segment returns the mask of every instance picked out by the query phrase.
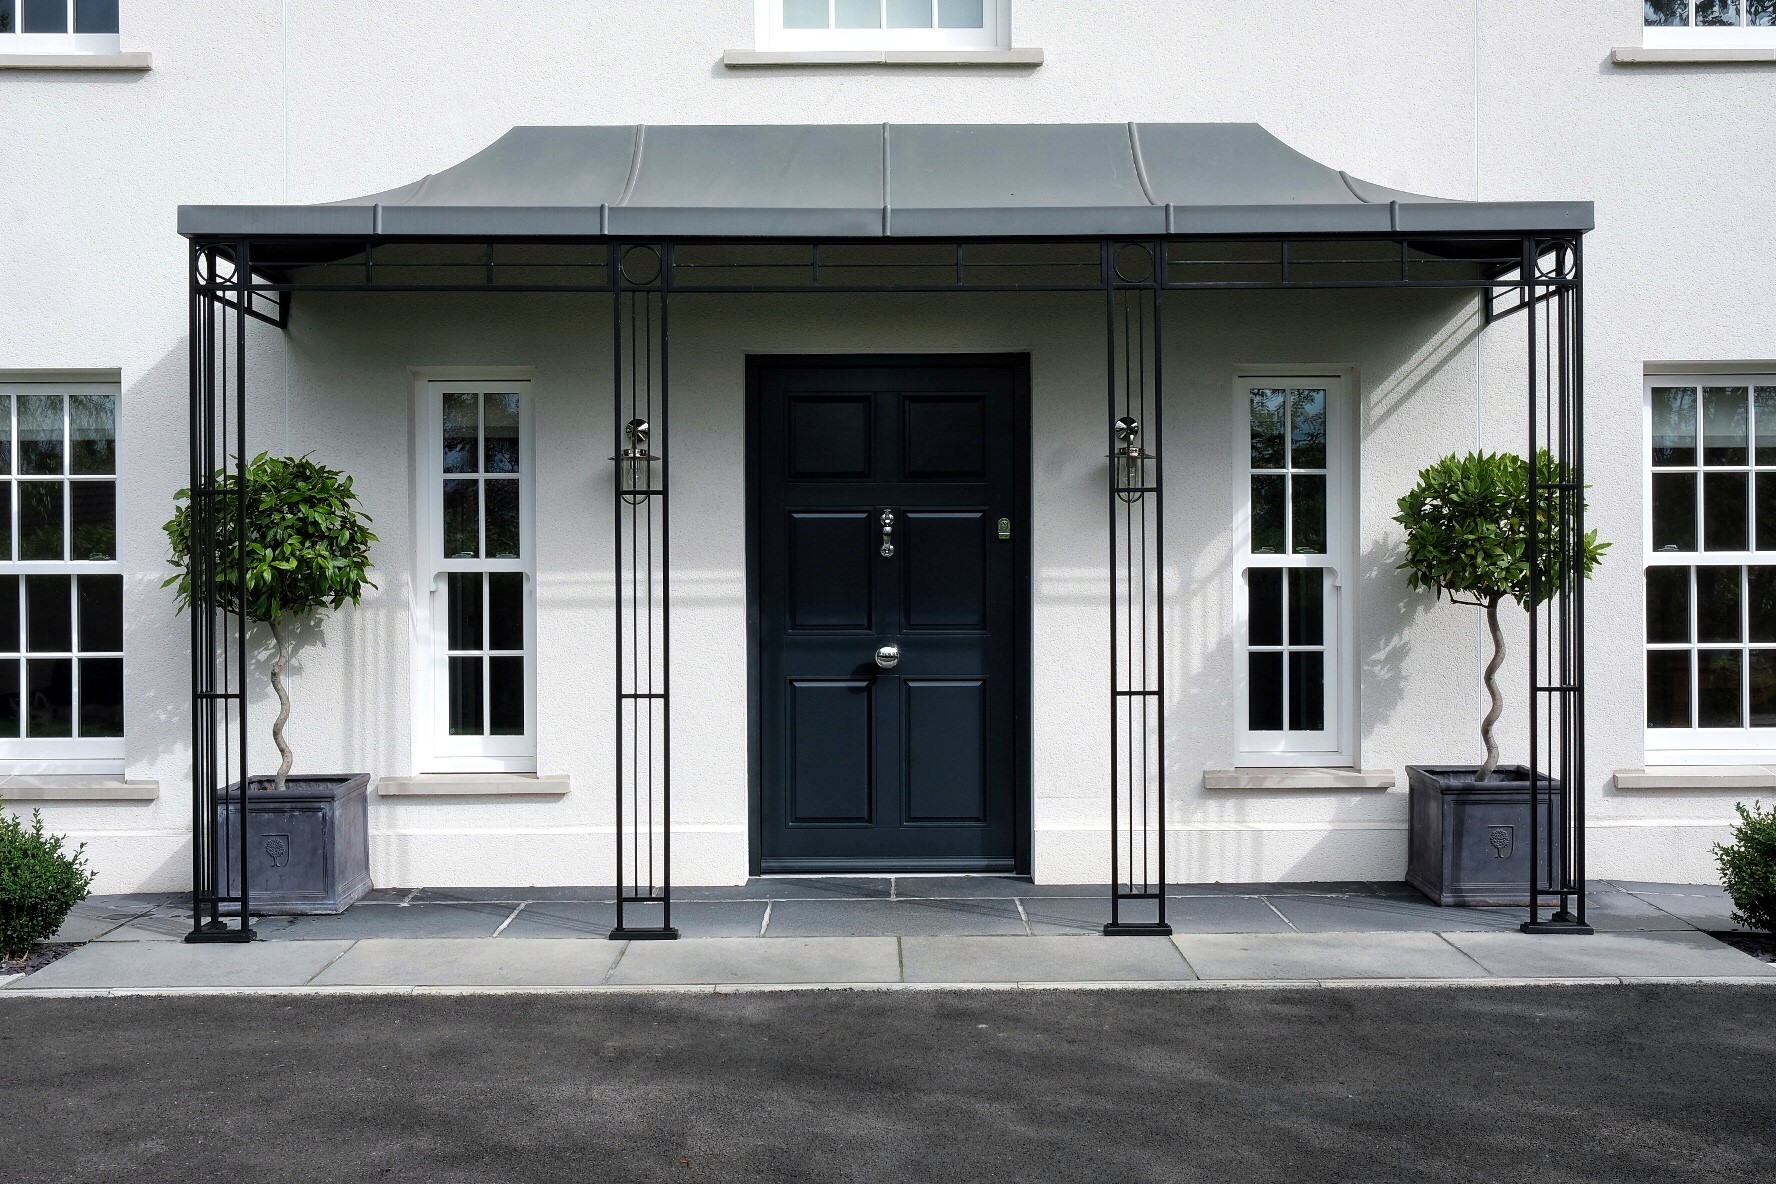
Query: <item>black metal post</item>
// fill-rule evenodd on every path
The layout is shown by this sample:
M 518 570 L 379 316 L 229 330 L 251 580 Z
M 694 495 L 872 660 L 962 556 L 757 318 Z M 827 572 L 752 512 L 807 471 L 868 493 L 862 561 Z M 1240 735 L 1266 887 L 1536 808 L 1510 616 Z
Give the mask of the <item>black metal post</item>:
M 616 687 L 615 759 L 617 905 L 612 940 L 670 940 L 678 936 L 670 917 L 669 487 L 668 472 L 668 279 L 672 262 L 670 246 L 634 244 L 612 249 L 613 321 L 614 575 Z M 636 924 L 631 909 L 658 905 L 658 924 Z
M 236 600 L 246 587 L 245 464 L 246 323 L 251 289 L 249 245 L 235 242 L 227 250 L 234 274 L 225 281 L 217 272 L 221 246 L 194 247 L 191 254 L 190 551 L 192 661 L 193 928 L 184 940 L 195 943 L 252 941 L 257 936 L 251 925 L 247 798 L 247 619 L 237 604 L 230 637 L 227 598 L 218 592 L 222 563 L 232 565 Z M 236 452 L 232 490 L 220 482 L 230 442 Z M 233 358 L 228 357 L 228 310 L 233 309 Z M 235 926 L 222 919 L 225 910 L 240 918 Z M 234 785 L 228 785 L 231 766 L 237 775 Z M 225 530 L 221 515 L 232 514 Z
M 1108 412 L 1107 500 L 1110 544 L 1111 684 L 1111 921 L 1102 929 L 1107 936 L 1171 934 L 1166 918 L 1165 822 L 1163 481 L 1159 454 L 1163 452 L 1161 306 L 1166 260 L 1164 243 L 1104 241 L 1100 266 L 1105 284 Z M 1124 914 L 1132 902 L 1153 902 L 1136 906 L 1144 915 L 1132 920 Z M 1121 854 L 1126 831 L 1126 867 Z
M 1577 240 L 1525 240 L 1523 249 L 1529 389 L 1529 567 L 1530 815 L 1531 859 L 1528 918 L 1520 927 L 1527 933 L 1587 935 L 1583 858 L 1585 761 L 1583 719 L 1584 488 L 1577 292 L 1581 283 Z M 1541 510 L 1546 500 L 1554 510 L 1545 538 Z M 1544 449 L 1551 462 L 1545 479 L 1540 459 Z M 1545 920 L 1540 913 L 1546 901 L 1554 910 Z

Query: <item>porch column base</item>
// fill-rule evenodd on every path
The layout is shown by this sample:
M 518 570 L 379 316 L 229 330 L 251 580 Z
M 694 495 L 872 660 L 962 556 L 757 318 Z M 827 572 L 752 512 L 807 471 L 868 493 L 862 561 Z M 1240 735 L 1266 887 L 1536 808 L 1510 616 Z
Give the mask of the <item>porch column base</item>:
M 1580 923 L 1575 915 L 1565 910 L 1561 910 L 1543 921 L 1521 923 L 1520 929 L 1523 933 L 1582 936 L 1593 935 L 1595 931 L 1592 926 Z
M 183 942 L 190 944 L 242 944 L 258 940 L 259 936 L 256 930 L 249 926 L 245 927 L 232 926 L 219 920 L 206 923 L 185 936 Z
M 615 927 L 608 934 L 609 940 L 617 941 L 624 940 L 638 941 L 661 940 L 675 940 L 680 936 L 677 927 Z
M 1161 922 L 1155 923 L 1144 923 L 1123 922 L 1119 923 L 1106 923 L 1101 931 L 1105 937 L 1122 936 L 1145 936 L 1168 937 L 1173 934 L 1173 929 L 1169 924 Z

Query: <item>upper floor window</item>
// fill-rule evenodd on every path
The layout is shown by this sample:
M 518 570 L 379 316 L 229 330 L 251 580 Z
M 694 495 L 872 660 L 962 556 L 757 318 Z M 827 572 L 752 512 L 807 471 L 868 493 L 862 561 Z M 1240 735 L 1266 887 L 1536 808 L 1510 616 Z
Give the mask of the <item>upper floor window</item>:
M 113 54 L 119 51 L 119 0 L 0 0 L 0 53 L 40 52 L 45 53 L 94 53 Z
M 1244 627 L 1241 640 L 1238 763 L 1242 765 L 1350 765 L 1354 759 L 1349 740 L 1354 706 L 1347 658 L 1352 613 L 1343 589 L 1354 558 L 1349 520 L 1354 492 L 1350 421 L 1344 402 L 1344 381 L 1333 375 L 1244 376 L 1236 383 L 1239 465 L 1244 472 L 1242 543 L 1245 584 Z
M 1651 47 L 1673 47 L 1717 45 L 1776 45 L 1776 0 L 1643 0 L 1646 44 Z
M 768 50 L 995 49 L 1009 47 L 1009 0 L 759 0 L 760 48 Z
M 1732 761 L 1776 747 L 1776 376 L 1708 376 L 1654 379 L 1647 383 L 1647 431 L 1650 444 L 1645 565 L 1647 750 Z

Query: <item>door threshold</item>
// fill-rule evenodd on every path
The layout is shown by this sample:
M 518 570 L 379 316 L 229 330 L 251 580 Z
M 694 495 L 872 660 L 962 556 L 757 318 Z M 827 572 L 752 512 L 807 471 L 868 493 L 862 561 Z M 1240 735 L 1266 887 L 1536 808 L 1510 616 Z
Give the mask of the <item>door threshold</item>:
M 881 878 L 903 876 L 1004 876 L 1019 875 L 1013 859 L 983 861 L 975 859 L 950 861 L 925 859 L 909 860 L 902 864 L 892 862 L 874 861 L 864 864 L 832 859 L 807 858 L 763 861 L 758 875 L 774 877 L 827 877 L 836 876 Z

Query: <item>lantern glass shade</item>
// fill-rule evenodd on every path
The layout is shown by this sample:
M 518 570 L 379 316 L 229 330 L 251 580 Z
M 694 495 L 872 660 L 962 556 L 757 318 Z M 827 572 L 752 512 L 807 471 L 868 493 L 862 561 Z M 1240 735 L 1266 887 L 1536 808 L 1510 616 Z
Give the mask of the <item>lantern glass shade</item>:
M 620 490 L 624 500 L 633 506 L 642 503 L 652 491 L 652 467 L 657 458 L 640 449 L 625 449 L 617 459 Z

